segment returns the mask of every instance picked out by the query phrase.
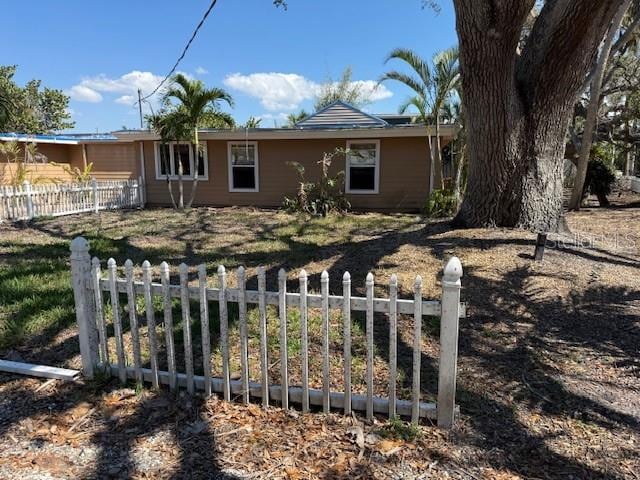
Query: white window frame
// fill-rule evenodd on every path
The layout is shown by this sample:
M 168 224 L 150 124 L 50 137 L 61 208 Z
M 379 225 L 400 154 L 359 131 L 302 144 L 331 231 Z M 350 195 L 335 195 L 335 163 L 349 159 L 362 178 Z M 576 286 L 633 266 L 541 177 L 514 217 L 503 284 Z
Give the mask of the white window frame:
M 228 184 L 229 192 L 259 192 L 259 160 L 258 141 L 229 141 L 227 144 L 228 176 Z M 254 189 L 236 188 L 233 187 L 233 171 L 232 156 L 231 154 L 233 146 L 247 147 L 245 146 L 250 145 L 254 146 L 255 155 L 254 164 L 254 177 L 255 187 Z
M 155 170 L 156 174 L 156 180 L 165 180 L 168 176 L 161 173 L 161 168 L 160 145 L 163 143 L 157 140 L 154 144 Z M 207 141 L 201 141 L 200 144 L 203 153 L 204 171 L 204 175 L 199 175 L 197 179 L 206 181 L 209 179 L 208 174 L 208 156 Z M 182 176 L 183 180 L 193 180 L 195 172 L 195 165 L 193 148 L 189 148 L 189 154 L 190 170 L 192 174 Z M 168 167 L 171 172 L 174 168 L 174 148 L 179 142 L 167 142 L 166 145 L 169 145 L 169 163 Z M 169 179 L 174 180 L 180 179 L 176 172 L 174 172 L 169 175 Z M 187 145 L 187 142 L 180 142 L 181 145 Z
M 347 152 L 345 160 L 345 193 L 350 194 L 379 194 L 380 162 L 380 139 L 358 139 L 356 140 L 348 140 L 346 144 Z M 374 190 L 350 189 L 350 171 L 351 167 L 348 152 L 351 148 L 351 145 L 364 144 L 372 144 L 372 143 L 376 145 L 375 165 L 374 176 Z

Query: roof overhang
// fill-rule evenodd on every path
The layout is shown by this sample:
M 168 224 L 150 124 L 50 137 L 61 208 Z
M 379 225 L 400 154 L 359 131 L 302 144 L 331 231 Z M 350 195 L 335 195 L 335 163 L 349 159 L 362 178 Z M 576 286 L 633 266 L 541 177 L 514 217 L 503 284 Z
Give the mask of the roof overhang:
M 251 129 L 225 130 L 199 130 L 199 136 L 201 140 L 264 140 L 329 139 L 335 138 L 342 139 L 367 138 L 420 137 L 432 136 L 436 134 L 434 126 L 415 125 L 417 126 L 405 126 L 370 128 L 357 128 L 349 129 L 345 128 L 333 129 Z M 137 131 L 117 131 L 112 134 L 120 141 L 146 141 L 160 140 L 159 135 L 152 131 Z M 459 126 L 452 124 L 444 124 L 439 127 L 439 136 L 446 138 L 455 138 L 459 130 Z
M 84 135 L 62 134 L 29 134 L 7 133 L 0 133 L 0 141 L 6 142 L 15 141 L 21 143 L 49 144 L 70 145 L 92 144 L 101 143 L 114 143 L 118 141 L 116 138 L 109 135 L 98 135 L 94 136 Z
M 0 135 L 0 141 L 8 142 L 15 141 L 22 143 L 54 144 L 69 145 L 78 145 L 80 142 L 77 140 L 68 139 L 52 138 L 37 138 L 32 136 L 26 135 L 15 136 L 13 135 Z

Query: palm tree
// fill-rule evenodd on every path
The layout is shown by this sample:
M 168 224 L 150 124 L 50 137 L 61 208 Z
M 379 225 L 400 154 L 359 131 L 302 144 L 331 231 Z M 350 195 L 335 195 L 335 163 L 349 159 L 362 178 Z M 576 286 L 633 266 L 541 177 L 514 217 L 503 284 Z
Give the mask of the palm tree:
M 240 128 L 245 129 L 253 129 L 260 128 L 261 120 L 263 119 L 250 116 L 247 120 L 245 124 L 240 127 Z
M 173 120 L 182 119 L 191 134 L 189 138 L 194 160 L 193 180 L 190 198 L 186 208 L 190 208 L 194 200 L 198 183 L 199 157 L 198 153 L 200 148 L 198 134 L 198 129 L 202 127 L 204 123 L 210 123 L 217 118 L 226 123 L 229 116 L 220 111 L 220 104 L 223 102 L 232 107 L 233 101 L 231 95 L 221 88 L 207 88 L 201 80 L 192 80 L 179 73 L 173 76 L 171 85 L 163 97 L 165 104 L 171 105 L 172 100 L 177 101 L 176 111 L 181 112 L 179 117 Z
M 442 164 L 440 148 L 440 119 L 446 103 L 455 93 L 459 83 L 458 48 L 454 47 L 436 53 L 433 58 L 431 67 L 412 50 L 403 48 L 394 49 L 386 58 L 385 63 L 391 60 L 401 60 L 412 69 L 411 74 L 393 70 L 384 74 L 379 81 L 393 80 L 401 82 L 413 91 L 414 95 L 401 105 L 399 113 L 405 113 L 411 106 L 418 111 L 418 121 L 424 122 L 428 129 L 430 124 L 435 122 L 435 141 L 428 134 L 428 139 L 432 163 L 434 166 L 430 180 L 430 187 L 432 191 L 435 183 L 442 189 Z
M 287 122 L 286 126 L 287 128 L 291 128 L 295 127 L 297 123 L 303 120 L 309 116 L 309 115 L 304 109 L 297 113 L 291 113 L 287 115 Z
M 162 112 L 147 116 L 147 121 L 150 126 L 154 130 L 160 135 L 161 143 L 165 145 L 175 142 L 179 144 L 184 141 L 189 141 L 191 130 L 187 128 L 187 120 L 184 115 L 180 110 L 175 110 L 168 112 Z M 162 155 L 163 151 L 161 148 L 160 155 L 160 160 L 166 175 L 166 180 L 169 193 L 173 208 L 184 209 L 183 169 L 180 149 L 178 149 L 178 184 L 179 194 L 178 203 L 176 203 L 173 191 L 169 161 L 171 159 Z
M 452 152 L 457 153 L 455 164 L 454 190 L 453 191 L 456 202 L 456 208 L 460 206 L 463 188 L 463 172 L 465 165 L 467 153 L 466 132 L 462 104 L 458 99 L 444 103 L 442 118 L 448 123 L 454 123 L 458 124 L 460 128 L 456 137 L 451 144 Z

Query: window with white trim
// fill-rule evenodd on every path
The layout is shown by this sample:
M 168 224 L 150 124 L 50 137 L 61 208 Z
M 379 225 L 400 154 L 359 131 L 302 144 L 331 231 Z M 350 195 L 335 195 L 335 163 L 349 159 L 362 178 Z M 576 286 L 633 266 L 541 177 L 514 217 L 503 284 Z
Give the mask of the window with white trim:
M 379 140 L 351 140 L 347 142 L 346 167 L 346 193 L 378 193 L 379 179 L 379 156 L 380 144 Z
M 193 179 L 193 173 L 195 170 L 194 152 L 190 144 L 173 142 L 167 143 L 155 142 L 155 151 L 156 179 L 161 180 L 166 179 L 167 175 L 172 179 L 178 179 L 181 165 L 183 179 Z M 206 142 L 200 142 L 197 152 L 197 157 L 198 179 L 204 180 L 208 180 L 208 166 L 207 147 Z
M 258 149 L 257 142 L 253 141 L 246 141 L 242 142 L 228 142 L 229 192 L 259 192 L 258 166 Z

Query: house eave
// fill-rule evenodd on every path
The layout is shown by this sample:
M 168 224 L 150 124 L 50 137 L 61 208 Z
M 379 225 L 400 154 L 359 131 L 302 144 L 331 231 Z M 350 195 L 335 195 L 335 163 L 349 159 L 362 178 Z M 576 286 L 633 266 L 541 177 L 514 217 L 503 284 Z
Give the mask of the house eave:
M 340 128 L 270 129 L 259 129 L 215 130 L 203 129 L 199 131 L 199 137 L 203 140 L 290 140 L 305 139 L 328 139 L 332 138 L 343 139 L 370 138 L 424 137 L 435 135 L 435 126 L 426 127 L 422 125 L 379 127 Z M 117 131 L 112 133 L 118 140 L 126 142 L 135 141 L 152 141 L 161 139 L 154 131 Z M 454 124 L 443 124 L 439 126 L 441 138 L 455 138 L 459 130 L 459 126 Z

